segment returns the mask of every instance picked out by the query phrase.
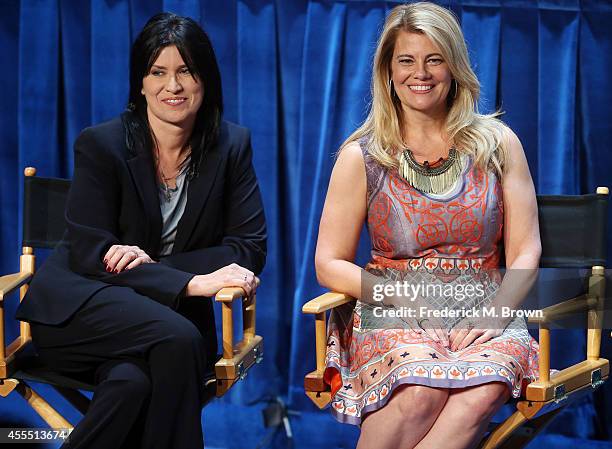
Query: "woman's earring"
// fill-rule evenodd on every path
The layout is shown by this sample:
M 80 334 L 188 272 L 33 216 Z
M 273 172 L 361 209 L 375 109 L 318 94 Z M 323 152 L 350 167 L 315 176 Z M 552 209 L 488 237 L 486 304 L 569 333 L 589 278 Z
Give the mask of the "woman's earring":
M 395 90 L 394 90 L 392 78 L 389 78 L 388 85 L 390 97 L 393 98 L 395 93 Z
M 458 84 L 456 80 L 457 79 L 453 79 L 454 88 L 454 92 L 453 99 L 455 99 L 457 98 L 458 88 Z

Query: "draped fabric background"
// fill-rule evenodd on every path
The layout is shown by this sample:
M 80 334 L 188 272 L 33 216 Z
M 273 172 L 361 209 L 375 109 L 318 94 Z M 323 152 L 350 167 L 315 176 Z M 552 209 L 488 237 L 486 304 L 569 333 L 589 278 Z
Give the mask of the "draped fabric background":
M 253 449 L 268 433 L 259 417 L 266 400 L 279 396 L 301 415 L 290 415 L 297 447 L 354 447 L 359 430 L 338 424 L 326 412 L 318 412 L 303 394 L 302 378 L 314 365 L 314 328 L 311 317 L 301 315 L 301 304 L 323 291 L 316 283 L 313 260 L 320 215 L 336 149 L 346 136 L 364 119 L 368 104 L 371 58 L 385 14 L 396 2 L 365 1 L 249 0 L 228 1 L 184 0 L 4 0 L 0 5 L 0 44 L 4 58 L 1 80 L 0 111 L 0 273 L 17 271 L 20 233 L 21 174 L 27 165 L 37 166 L 40 176 L 72 176 L 72 144 L 82 128 L 116 116 L 127 103 L 129 51 L 131 42 L 150 16 L 163 10 L 190 16 L 201 23 L 212 39 L 222 71 L 226 118 L 249 127 L 253 133 L 254 161 L 264 198 L 270 239 L 268 260 L 258 296 L 258 332 L 265 337 L 266 357 L 231 394 L 205 408 L 203 416 L 207 446 Z M 612 4 L 606 0 L 466 0 L 442 3 L 451 7 L 460 17 L 474 66 L 482 84 L 482 111 L 503 110 L 505 120 L 522 140 L 538 193 L 592 193 L 597 185 L 611 185 L 612 93 L 609 78 L 612 73 Z M 562 447 L 578 444 L 576 438 L 606 438 L 612 431 L 612 388 L 608 385 L 597 398 L 588 398 L 562 414 L 540 440 Z M 553 366 L 567 366 L 585 355 L 584 332 L 564 331 L 553 340 Z M 30 426 L 44 426 L 18 396 L 0 401 L 1 419 Z M 268 439 L 275 448 L 290 446 L 282 431 Z M 359 262 L 367 260 L 368 242 L 365 238 L 359 250 Z M 604 332 L 603 354 L 610 359 L 610 340 Z M 16 326 L 9 327 L 6 337 L 15 338 Z M 7 316 L 13 316 L 15 306 L 6 305 Z M 66 403 L 58 398 L 57 407 L 66 411 Z M 239 434 L 231 427 L 238 425 L 246 429 Z

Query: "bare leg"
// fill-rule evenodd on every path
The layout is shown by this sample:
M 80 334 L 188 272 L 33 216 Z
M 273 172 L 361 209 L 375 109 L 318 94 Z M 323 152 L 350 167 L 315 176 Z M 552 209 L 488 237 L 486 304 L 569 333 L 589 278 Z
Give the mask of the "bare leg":
M 465 449 L 475 447 L 486 430 L 488 423 L 499 409 L 508 399 L 510 395 L 508 386 L 500 381 L 462 389 L 451 389 L 448 400 L 430 430 L 420 442 L 416 445 L 415 449 Z M 402 446 L 402 448 L 413 446 Z
M 448 390 L 417 385 L 404 385 L 395 390 L 388 403 L 382 408 L 367 415 L 362 424 L 360 437 L 357 445 L 357 449 L 408 449 L 414 447 L 429 430 L 433 424 L 448 398 Z

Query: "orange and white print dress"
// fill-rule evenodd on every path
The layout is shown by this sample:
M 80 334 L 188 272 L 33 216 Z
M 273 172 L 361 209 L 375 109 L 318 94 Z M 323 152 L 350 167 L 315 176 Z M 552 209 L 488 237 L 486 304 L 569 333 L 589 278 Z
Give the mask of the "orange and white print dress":
M 396 328 L 388 322 L 382 322 L 379 329 L 371 323 L 372 314 L 367 309 L 373 305 L 358 301 L 354 304 L 348 304 L 333 310 L 330 316 L 327 346 L 325 379 L 332 387 L 331 413 L 340 422 L 360 425 L 365 414 L 377 410 L 385 405 L 397 387 L 403 384 L 414 384 L 445 388 L 461 388 L 497 381 L 507 383 L 513 397 L 518 397 L 523 386 L 538 377 L 538 345 L 528 332 L 523 318 L 514 318 L 501 335 L 482 344 L 469 346 L 463 350 L 454 352 L 430 339 L 425 333 L 416 333 L 407 326 L 399 324 Z M 493 172 L 486 172 L 475 167 L 470 158 L 464 157 L 463 172 L 453 188 L 443 195 L 425 194 L 412 187 L 394 171 L 385 169 L 368 155 L 365 139 L 360 142 L 365 159 L 367 182 L 367 223 L 372 245 L 372 257 L 365 269 L 387 279 L 396 279 L 399 273 L 407 273 L 426 282 L 440 278 L 473 276 L 498 268 L 500 255 L 499 244 L 503 234 L 503 202 L 500 182 Z M 489 287 L 494 295 L 497 284 L 492 283 Z

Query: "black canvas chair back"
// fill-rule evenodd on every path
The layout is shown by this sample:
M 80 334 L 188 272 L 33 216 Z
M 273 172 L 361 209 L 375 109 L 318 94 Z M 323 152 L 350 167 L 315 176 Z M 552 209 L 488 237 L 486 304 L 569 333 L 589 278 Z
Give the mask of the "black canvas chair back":
M 41 248 L 54 248 L 62 238 L 66 227 L 64 212 L 71 181 L 66 179 L 38 177 L 33 175 L 25 175 L 24 180 L 23 235 L 22 243 L 24 247 Z M 31 381 L 48 383 L 78 389 L 92 390 L 93 386 L 75 379 L 63 376 L 46 369 L 37 358 L 31 346 L 18 355 L 20 370 L 14 376 Z
M 568 268 L 590 268 L 594 266 L 606 266 L 607 205 L 608 199 L 608 194 L 589 194 L 572 196 L 542 195 L 537 196 L 542 253 L 540 267 Z
M 24 176 L 24 183 L 23 242 L 23 246 L 38 248 L 54 248 L 61 239 L 66 227 L 64 212 L 69 190 L 71 184 L 70 180 L 55 178 L 47 178 L 32 176 Z

